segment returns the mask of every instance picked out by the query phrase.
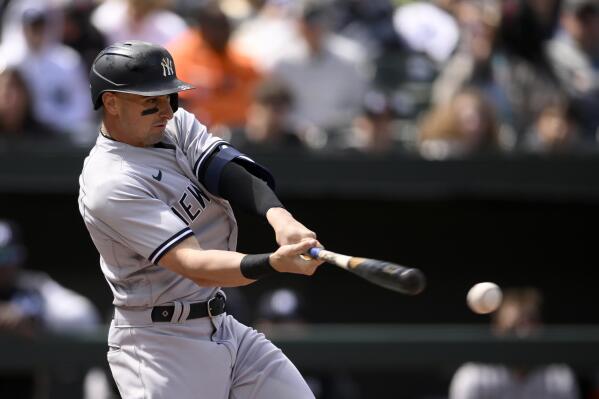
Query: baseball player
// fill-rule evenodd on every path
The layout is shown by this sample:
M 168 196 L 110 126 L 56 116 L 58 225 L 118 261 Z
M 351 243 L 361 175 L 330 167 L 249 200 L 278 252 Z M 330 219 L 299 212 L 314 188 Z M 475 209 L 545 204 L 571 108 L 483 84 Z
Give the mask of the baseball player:
M 311 275 L 321 262 L 300 257 L 311 247 L 320 246 L 315 234 L 299 222 L 283 207 L 273 191 L 273 179 L 267 170 L 210 133 L 194 116 L 178 106 L 178 92 L 194 88 L 178 79 L 171 55 L 162 47 L 144 42 L 132 41 L 113 44 L 101 51 L 93 63 L 90 74 L 92 100 L 95 108 L 103 110 L 102 126 L 96 144 L 85 161 L 80 178 L 79 208 L 92 239 L 100 255 L 100 265 L 114 296 L 115 311 L 109 332 L 107 358 L 122 398 L 222 399 L 227 398 L 314 398 L 298 371 L 285 355 L 260 333 L 240 323 L 225 312 L 225 297 L 218 287 L 247 285 L 260 278 L 279 271 Z M 279 247 L 274 253 L 245 255 L 235 251 L 237 234 L 236 222 L 230 204 L 265 217 L 274 230 Z

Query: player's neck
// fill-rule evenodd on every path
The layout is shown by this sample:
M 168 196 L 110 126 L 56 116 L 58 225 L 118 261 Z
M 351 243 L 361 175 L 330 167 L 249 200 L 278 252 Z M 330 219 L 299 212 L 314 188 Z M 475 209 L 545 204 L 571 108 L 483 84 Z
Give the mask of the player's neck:
M 100 129 L 100 133 L 105 137 L 112 140 L 135 146 L 144 146 L 134 142 L 125 134 L 120 134 L 121 130 L 118 124 L 114 122 L 109 119 L 105 118 L 102 123 Z
M 106 138 L 110 139 L 111 140 L 115 140 L 110 134 L 104 124 L 103 122 L 100 127 L 100 134 Z

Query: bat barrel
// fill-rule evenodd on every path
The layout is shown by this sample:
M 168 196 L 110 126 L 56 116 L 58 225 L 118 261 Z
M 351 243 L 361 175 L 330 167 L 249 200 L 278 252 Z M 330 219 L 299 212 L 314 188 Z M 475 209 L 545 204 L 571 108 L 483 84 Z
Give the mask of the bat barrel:
M 358 262 L 355 263 L 351 269 L 352 272 L 376 284 L 394 291 L 409 295 L 416 295 L 422 292 L 426 285 L 426 279 L 423 273 L 418 269 L 405 267 L 397 264 L 371 259 L 363 259 L 359 258 Z
M 426 280 L 425 276 L 421 270 L 414 268 L 407 268 L 404 272 L 400 274 L 399 279 L 402 292 L 411 295 L 416 295 L 420 293 L 425 289 L 426 285 Z
M 320 248 L 311 248 L 308 252 L 311 257 L 323 260 L 341 267 L 375 284 L 394 291 L 409 295 L 416 295 L 422 292 L 426 285 L 426 279 L 423 273 L 419 269 L 409 268 L 396 264 L 373 259 L 368 259 L 355 257 L 351 257 L 324 250 Z

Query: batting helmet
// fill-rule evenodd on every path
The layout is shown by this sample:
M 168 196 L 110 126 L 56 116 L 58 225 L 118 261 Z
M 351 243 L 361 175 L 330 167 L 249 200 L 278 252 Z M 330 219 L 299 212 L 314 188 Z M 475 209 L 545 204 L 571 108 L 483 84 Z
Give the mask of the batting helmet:
M 95 59 L 90 72 L 90 81 L 91 93 L 94 109 L 99 109 L 102 105 L 102 93 L 107 92 L 115 92 L 128 93 L 146 96 L 157 96 L 170 94 L 171 106 L 174 112 L 178 107 L 178 92 L 195 88 L 193 86 L 178 79 L 175 72 L 175 66 L 171 54 L 163 47 L 150 43 L 139 41 L 127 41 L 113 44 L 103 49 Z

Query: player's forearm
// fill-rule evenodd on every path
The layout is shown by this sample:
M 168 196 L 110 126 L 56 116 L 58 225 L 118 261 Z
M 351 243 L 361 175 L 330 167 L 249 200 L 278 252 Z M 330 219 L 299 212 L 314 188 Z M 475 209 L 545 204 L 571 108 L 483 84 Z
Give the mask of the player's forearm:
M 297 243 L 281 246 L 274 253 L 248 256 L 237 252 L 217 250 L 203 250 L 195 238 L 191 237 L 183 241 L 164 255 L 159 262 L 161 266 L 165 267 L 188 278 L 202 286 L 240 286 L 247 285 L 258 279 L 273 273 L 281 272 L 311 275 L 323 261 L 313 260 L 299 257 L 313 247 L 320 246 L 318 240 L 306 238 Z
M 245 256 L 237 252 L 215 251 L 205 251 L 204 255 L 210 256 L 210 260 L 197 263 L 192 269 L 193 276 L 192 280 L 202 286 L 234 287 L 247 285 L 255 281 L 247 278 L 242 275 L 240 268 L 241 259 Z
M 269 223 L 275 230 L 281 227 L 285 224 L 292 220 L 295 220 L 289 211 L 282 207 L 274 207 L 269 209 L 266 213 L 266 217 Z
M 284 208 L 280 207 L 272 207 L 266 213 L 266 217 L 269 223 L 272 227 L 276 235 L 277 244 L 282 245 L 297 243 L 306 238 L 315 239 L 316 235 L 314 232 L 307 228 L 293 217 L 291 213 Z
M 188 278 L 202 286 L 221 286 L 228 287 L 241 286 L 249 284 L 254 281 L 244 277 L 241 272 L 240 267 L 241 261 L 244 255 L 237 252 L 213 250 L 204 250 L 193 248 L 182 248 L 172 254 L 166 254 L 161 262 L 163 264 L 170 269 Z

